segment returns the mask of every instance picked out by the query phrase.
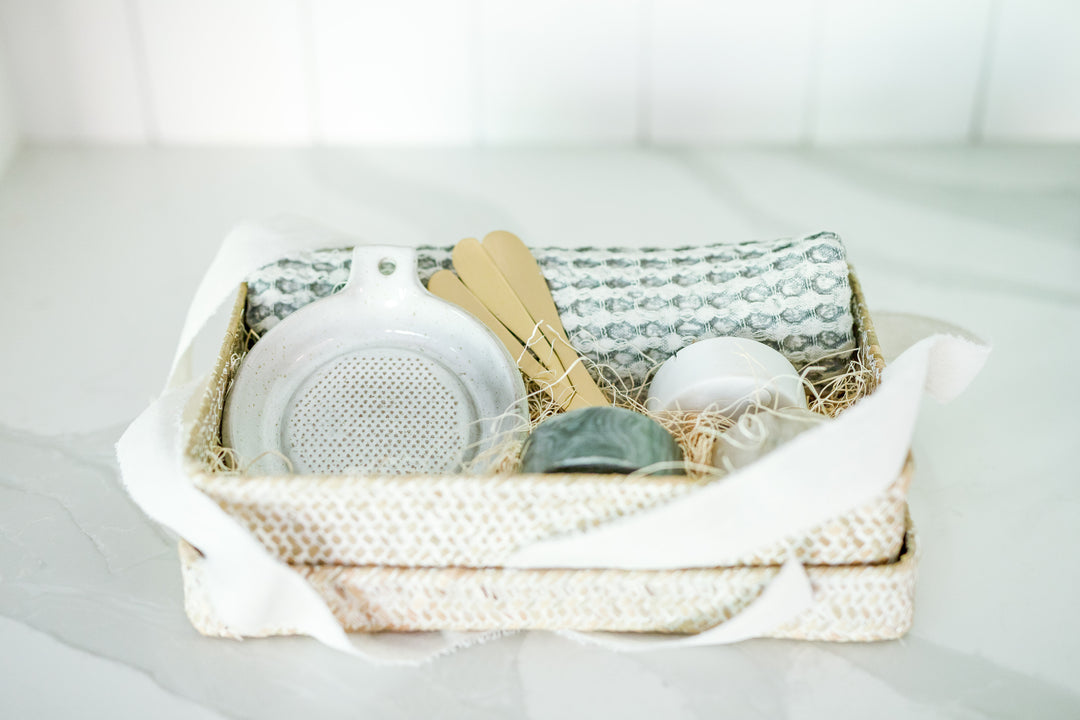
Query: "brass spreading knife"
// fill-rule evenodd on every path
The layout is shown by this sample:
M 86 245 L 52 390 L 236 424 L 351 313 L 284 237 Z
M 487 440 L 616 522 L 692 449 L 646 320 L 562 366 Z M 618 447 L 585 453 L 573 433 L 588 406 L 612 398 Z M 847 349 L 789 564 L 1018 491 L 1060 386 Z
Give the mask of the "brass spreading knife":
M 542 330 L 523 304 L 510 283 L 478 240 L 474 238 L 467 238 L 457 243 L 452 252 L 452 258 L 455 269 L 464 284 L 503 325 L 535 353 L 541 364 L 561 378 L 567 375 L 558 355 L 548 342 Z M 575 409 L 591 405 L 574 385 L 575 393 L 566 408 Z M 573 385 L 573 379 L 568 382 Z
M 431 293 L 457 305 L 473 315 L 491 329 L 514 358 L 522 371 L 539 385 L 561 408 L 565 408 L 574 397 L 574 389 L 572 385 L 541 364 L 522 344 L 461 281 L 451 270 L 440 270 L 429 279 L 428 289 Z
M 568 376 L 575 389 L 588 405 L 606 405 L 611 404 L 591 376 L 577 353 L 571 345 L 544 277 L 531 251 L 517 236 L 505 231 L 497 231 L 488 234 L 484 239 L 482 246 L 508 281 L 532 318 L 540 327 L 556 352 L 562 365 L 569 369 Z

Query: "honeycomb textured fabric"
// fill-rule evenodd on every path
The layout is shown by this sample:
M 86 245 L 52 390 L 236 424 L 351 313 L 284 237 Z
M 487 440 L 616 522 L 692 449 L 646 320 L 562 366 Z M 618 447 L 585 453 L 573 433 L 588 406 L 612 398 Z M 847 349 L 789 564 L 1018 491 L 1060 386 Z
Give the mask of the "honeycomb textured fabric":
M 724 335 L 759 340 L 782 352 L 797 367 L 822 363 L 824 373 L 842 369 L 855 348 L 846 252 L 838 235 L 824 232 L 800 238 L 676 248 L 545 248 L 534 250 L 571 343 L 612 377 L 637 384 L 645 380 L 650 369 L 696 340 Z M 295 252 L 249 275 L 249 301 L 246 318 L 249 327 L 261 335 L 294 311 L 341 288 L 349 277 L 350 254 L 347 248 Z M 450 248 L 419 247 L 418 269 L 424 284 L 439 269 L 451 269 Z

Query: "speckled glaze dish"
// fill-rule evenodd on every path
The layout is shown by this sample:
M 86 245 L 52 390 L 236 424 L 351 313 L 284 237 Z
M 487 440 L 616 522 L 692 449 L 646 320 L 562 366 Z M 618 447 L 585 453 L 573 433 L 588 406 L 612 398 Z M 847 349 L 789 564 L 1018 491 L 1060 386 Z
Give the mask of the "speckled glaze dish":
M 286 318 L 260 339 L 247 354 L 223 410 L 223 442 L 237 452 L 241 465 L 251 474 L 410 474 L 459 472 L 478 455 L 518 436 L 529 425 L 525 391 L 516 363 L 491 331 L 465 311 L 426 292 L 417 279 L 415 250 L 390 246 L 362 246 L 355 248 L 349 282 L 342 292 L 309 305 Z
M 682 449 L 668 431 L 648 416 L 625 409 L 607 406 L 586 408 L 555 416 L 542 423 L 528 438 L 522 452 L 522 473 L 559 473 L 628 474 L 659 463 L 680 463 L 683 459 Z M 684 475 L 682 468 L 660 465 L 652 475 Z

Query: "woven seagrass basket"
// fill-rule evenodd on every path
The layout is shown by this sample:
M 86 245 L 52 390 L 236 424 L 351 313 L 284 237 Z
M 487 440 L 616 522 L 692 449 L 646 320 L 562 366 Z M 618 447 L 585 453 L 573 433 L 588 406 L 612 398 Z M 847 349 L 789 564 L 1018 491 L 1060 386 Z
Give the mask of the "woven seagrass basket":
M 303 565 L 294 567 L 326 601 L 338 621 L 350 632 L 522 629 L 679 633 L 696 633 L 727 621 L 754 601 L 781 568 L 775 565 L 673 570 L 438 568 L 405 568 L 386 566 Z M 917 557 L 914 530 L 909 530 L 901 554 L 894 562 L 878 565 L 806 566 L 815 594 L 814 606 L 769 632 L 767 637 L 827 641 L 876 641 L 902 637 L 910 627 L 913 615 Z M 204 635 L 231 637 L 238 635 L 217 617 L 204 589 L 202 560 L 197 550 L 182 541 L 180 551 L 184 580 L 186 611 L 194 627 Z M 289 629 L 269 626 L 250 636 L 292 635 Z
M 774 637 L 838 640 L 874 640 L 901 636 L 910 625 L 916 561 L 913 533 L 905 509 L 911 462 L 882 495 L 858 509 L 746 555 L 724 559 L 717 568 L 685 570 L 527 570 L 502 567 L 504 559 L 529 542 L 587 528 L 652 507 L 693 491 L 704 482 L 680 477 L 619 477 L 592 475 L 392 476 L 249 476 L 221 467 L 221 415 L 227 390 L 248 346 L 249 335 L 243 321 L 247 287 L 241 285 L 217 363 L 185 451 L 188 471 L 196 484 L 275 555 L 308 579 L 347 629 L 355 631 L 410 630 L 479 630 L 531 628 L 683 633 L 699 631 L 730 618 L 754 599 L 789 557 L 804 563 L 818 592 L 815 607 L 773 633 Z M 194 626 L 206 635 L 234 635 L 216 619 L 203 591 L 199 551 L 181 544 L 187 611 Z M 858 360 L 876 376 L 865 390 L 871 392 L 885 364 L 854 272 L 850 275 Z M 287 628 L 265 628 L 264 635 L 288 634 Z

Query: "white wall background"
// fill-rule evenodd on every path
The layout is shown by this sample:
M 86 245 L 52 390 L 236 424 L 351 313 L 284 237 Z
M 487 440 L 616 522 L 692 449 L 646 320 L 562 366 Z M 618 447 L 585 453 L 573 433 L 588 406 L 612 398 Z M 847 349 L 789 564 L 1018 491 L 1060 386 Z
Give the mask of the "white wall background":
M 18 122 L 26 139 L 45 142 L 347 144 L 691 144 L 742 143 L 798 144 L 1080 141 L 1080 2 L 1068 0 L 552 0 L 528 3 L 481 0 L 0 0 L 0 42 Z

